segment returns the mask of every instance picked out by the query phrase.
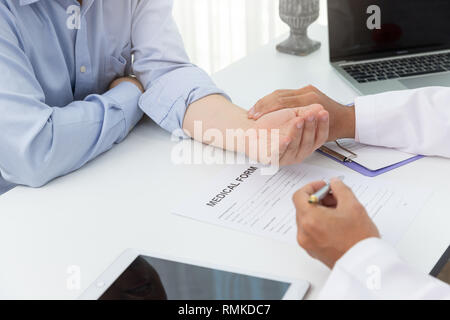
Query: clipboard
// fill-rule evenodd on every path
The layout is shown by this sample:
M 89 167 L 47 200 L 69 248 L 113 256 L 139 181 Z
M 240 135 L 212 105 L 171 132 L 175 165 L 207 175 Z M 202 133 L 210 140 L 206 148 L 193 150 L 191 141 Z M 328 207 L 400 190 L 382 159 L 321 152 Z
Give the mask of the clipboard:
M 375 177 L 396 169 L 421 159 L 425 157 L 421 155 L 414 156 L 408 159 L 391 165 L 377 170 L 371 170 L 353 161 L 355 159 L 357 159 L 357 154 L 351 151 L 340 145 L 338 141 L 336 141 L 337 146 L 351 155 L 352 156 L 345 156 L 323 145 L 320 149 L 316 150 L 323 155 L 335 161 L 340 163 L 349 168 L 365 176 L 370 177 Z

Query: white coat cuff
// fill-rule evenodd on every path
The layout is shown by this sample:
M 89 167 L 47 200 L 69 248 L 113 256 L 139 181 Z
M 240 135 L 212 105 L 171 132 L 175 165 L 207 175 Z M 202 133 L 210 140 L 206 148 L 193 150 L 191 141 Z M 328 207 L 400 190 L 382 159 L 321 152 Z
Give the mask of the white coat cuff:
M 369 238 L 358 243 L 354 246 L 337 261 L 336 266 L 342 269 L 344 269 L 351 274 L 360 275 L 366 273 L 366 269 L 373 265 L 377 265 L 377 258 L 381 255 L 384 260 L 388 254 L 397 258 L 399 257 L 395 249 L 380 238 Z
M 364 144 L 373 145 L 378 145 L 377 125 L 377 121 L 375 113 L 375 96 L 356 97 L 355 104 L 356 130 L 356 141 Z

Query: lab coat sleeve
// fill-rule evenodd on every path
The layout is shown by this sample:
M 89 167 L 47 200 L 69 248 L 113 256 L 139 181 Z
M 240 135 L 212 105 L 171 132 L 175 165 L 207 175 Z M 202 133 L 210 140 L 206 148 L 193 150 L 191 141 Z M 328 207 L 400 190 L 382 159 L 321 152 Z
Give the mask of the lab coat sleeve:
M 395 249 L 379 238 L 372 238 L 361 241 L 351 249 L 337 262 L 320 295 L 320 299 L 436 299 L 450 299 L 450 286 L 430 276 L 424 274 L 414 269 L 401 260 Z
M 365 144 L 388 147 L 411 153 L 432 156 L 450 157 L 450 88 L 438 87 L 429 87 L 420 89 L 401 91 L 397 91 L 357 98 L 355 102 L 356 124 L 356 137 L 358 141 Z

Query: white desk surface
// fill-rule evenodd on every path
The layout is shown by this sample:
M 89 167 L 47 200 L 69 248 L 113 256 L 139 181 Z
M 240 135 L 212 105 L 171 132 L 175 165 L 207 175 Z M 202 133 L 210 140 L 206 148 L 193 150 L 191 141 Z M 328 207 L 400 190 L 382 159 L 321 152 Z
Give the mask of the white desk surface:
M 231 266 L 267 273 L 306 279 L 313 283 L 308 298 L 316 297 L 330 270 L 308 257 L 298 246 L 289 245 L 172 215 L 171 209 L 222 168 L 218 165 L 173 165 L 170 160 L 173 144 L 169 135 L 150 121 L 143 121 L 124 142 L 75 173 L 59 179 L 40 189 L 19 187 L 0 197 L 0 298 L 38 298 L 67 299 L 76 298 L 88 286 L 127 248 L 139 248 Z M 322 49 L 306 58 L 295 57 L 277 53 L 274 42 L 215 75 L 216 82 L 231 95 L 239 105 L 248 108 L 259 98 L 278 88 L 296 88 L 312 83 L 342 102 L 351 102 L 356 94 L 344 84 L 329 65 L 326 29 L 316 24 L 311 31 L 312 36 L 322 41 Z M 450 161 L 437 158 L 427 158 L 384 175 L 383 179 L 388 178 L 410 184 L 420 184 L 440 190 L 428 203 L 399 244 L 398 249 L 403 258 L 423 272 L 429 272 L 450 243 L 450 216 L 443 200 L 450 194 Z M 66 284 L 68 277 L 67 268 L 75 264 L 81 268 L 81 290 L 68 290 Z M 348 169 L 315 153 L 307 162 L 344 171 Z

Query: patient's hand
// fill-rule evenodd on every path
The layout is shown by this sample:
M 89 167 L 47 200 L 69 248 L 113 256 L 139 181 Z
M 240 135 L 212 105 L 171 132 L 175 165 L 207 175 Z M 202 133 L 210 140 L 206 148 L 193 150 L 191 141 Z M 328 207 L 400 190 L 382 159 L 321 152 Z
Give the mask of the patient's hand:
M 258 119 L 268 113 L 287 108 L 295 108 L 308 106 L 314 104 L 322 105 L 329 114 L 330 118 L 330 124 L 328 141 L 332 141 L 341 138 L 355 138 L 355 112 L 354 107 L 349 107 L 341 104 L 331 99 L 313 86 L 309 86 L 298 90 L 278 90 L 258 101 L 254 107 L 248 113 L 249 118 L 254 119 Z
M 133 83 L 134 85 L 138 87 L 139 91 L 140 90 L 143 94 L 145 90 L 143 86 L 140 81 L 136 78 L 135 77 L 127 76 L 128 77 L 124 77 L 118 78 L 111 83 L 109 89 L 110 90 L 119 85 L 120 83 L 127 82 Z
M 326 142 L 328 137 L 329 119 L 328 113 L 319 105 L 312 105 L 304 108 L 293 108 L 280 110 L 266 114 L 255 121 L 251 129 L 256 129 L 259 135 L 251 137 L 247 142 L 248 147 L 260 146 L 267 146 L 267 150 L 264 150 L 261 157 L 261 149 L 258 147 L 258 156 L 254 155 L 255 148 L 245 150 L 248 156 L 263 163 L 269 163 L 272 158 L 273 152 L 277 152 L 277 158 L 280 165 L 289 165 L 301 162 Z M 278 140 L 271 139 L 271 132 L 275 129 L 279 129 L 279 133 Z M 279 143 L 279 148 L 274 148 L 275 143 Z M 268 157 L 263 156 L 268 155 Z

